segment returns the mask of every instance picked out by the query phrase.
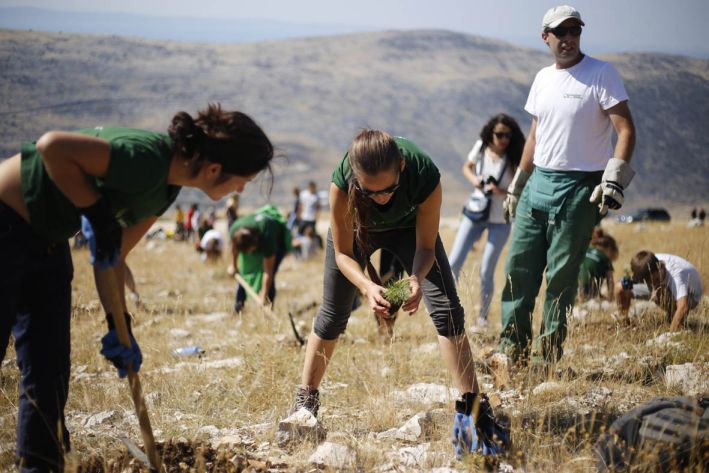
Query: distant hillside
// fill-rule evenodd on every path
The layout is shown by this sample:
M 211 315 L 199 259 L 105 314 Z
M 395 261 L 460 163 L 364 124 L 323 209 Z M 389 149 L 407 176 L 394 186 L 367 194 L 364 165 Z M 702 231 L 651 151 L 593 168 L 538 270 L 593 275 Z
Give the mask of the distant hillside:
M 430 153 L 444 173 L 445 205 L 451 215 L 462 204 L 467 188 L 460 173 L 461 164 L 486 118 L 502 110 L 516 117 L 526 133 L 531 119 L 522 109 L 536 70 L 552 61 L 549 54 L 475 36 L 439 31 L 386 32 L 233 45 L 215 45 L 135 40 L 112 36 L 89 36 L 0 30 L 0 100 L 4 107 L 0 120 L 0 157 L 16 153 L 20 142 L 37 138 L 46 129 L 115 124 L 164 130 L 175 110 L 194 112 L 211 100 L 248 112 L 264 127 L 287 157 L 279 163 L 273 198 L 279 204 L 288 203 L 292 186 L 314 178 L 325 188 L 330 173 L 359 127 L 378 127 L 412 138 Z M 629 54 L 609 57 L 624 77 L 638 131 L 638 141 L 633 165 L 638 173 L 628 193 L 629 207 L 654 204 L 678 206 L 708 203 L 709 135 L 703 128 L 709 119 L 709 60 L 653 54 Z M 264 196 L 250 194 L 255 203 Z

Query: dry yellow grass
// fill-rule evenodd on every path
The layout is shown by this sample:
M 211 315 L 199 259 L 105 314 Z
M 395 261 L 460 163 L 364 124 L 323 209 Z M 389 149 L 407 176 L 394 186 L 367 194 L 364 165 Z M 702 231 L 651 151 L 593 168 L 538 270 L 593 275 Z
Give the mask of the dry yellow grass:
M 277 422 L 288 410 L 301 373 L 304 350 L 295 343 L 286 312 L 321 299 L 322 265 L 320 258 L 303 263 L 287 257 L 278 275 L 277 320 L 270 320 L 251 302 L 241 316 L 231 314 L 235 284 L 226 274 L 226 258 L 221 266 L 204 266 L 191 246 L 180 242 L 143 241 L 129 258 L 142 299 L 140 306 L 130 303 L 136 318 L 134 331 L 146 358 L 140 373 L 157 439 L 209 439 L 211 429 L 240 429 L 254 441 L 240 448 L 283 462 L 295 469 L 305 469 L 314 445 L 304 444 L 287 453 L 273 446 Z M 630 326 L 618 326 L 608 312 L 593 311 L 583 324 L 571 323 L 561 367 L 595 375 L 562 380 L 559 389 L 536 396 L 530 392 L 534 385 L 528 373 L 517 373 L 512 382 L 519 395 L 499 392 L 505 412 L 511 416 L 515 449 L 504 461 L 528 471 L 588 471 L 593 465 L 591 450 L 593 435 L 569 431 L 567 423 L 588 404 L 588 396 L 602 388 L 609 390 L 586 411 L 614 415 L 656 395 L 673 394 L 654 370 L 665 365 L 708 359 L 709 307 L 705 300 L 690 318 L 696 330 L 680 335 L 681 346 L 664 349 L 646 346 L 644 340 L 655 337 L 667 329 L 660 312 L 652 309 Z M 332 436 L 356 450 L 358 470 L 368 471 L 387 463 L 386 453 L 404 445 L 378 439 L 371 434 L 399 426 L 412 415 L 431 406 L 398 403 L 392 393 L 419 382 L 450 385 L 451 381 L 439 358 L 434 329 L 423 308 L 412 317 L 399 317 L 394 342 L 382 343 L 370 311 L 362 307 L 353 314 L 346 334 L 341 338 L 323 385 L 321 419 Z M 109 459 L 124 448 L 114 437 L 119 432 L 138 442 L 140 437 L 127 385 L 99 354 L 100 338 L 105 331 L 103 315 L 99 309 L 85 252 L 76 251 L 73 290 L 72 337 L 72 382 L 66 411 L 73 441 L 73 462 L 81 462 L 93 453 Z M 688 229 L 684 223 L 639 226 L 607 224 L 607 230 L 619 241 L 620 257 L 615 266 L 618 278 L 633 253 L 643 248 L 680 255 L 697 265 L 704 281 L 709 281 L 708 228 Z M 0 465 L 10 465 L 15 434 L 18 372 L 14 366 L 14 350 L 9 347 L 0 379 Z M 477 271 L 482 245 L 478 243 L 466 262 L 460 291 L 469 324 L 474 318 L 479 300 Z M 424 469 L 449 465 L 453 455 L 448 439 L 451 419 L 437 423 L 429 440 L 431 456 Z M 499 302 L 496 296 L 488 334 L 471 336 L 474 352 L 481 356 L 494 350 L 499 322 Z M 204 358 L 176 358 L 170 353 L 176 348 L 196 344 L 207 350 Z M 85 426 L 88 415 L 113 410 L 111 420 L 92 427 Z M 315 309 L 298 317 L 302 333 L 308 332 Z M 236 359 L 235 366 L 205 369 L 205 362 Z M 504 254 L 496 275 L 498 295 L 503 279 Z M 463 469 L 479 466 L 474 458 L 451 466 Z M 452 244 L 453 230 L 445 228 L 441 231 L 446 245 Z M 489 392 L 492 378 L 480 369 L 481 380 Z M 222 318 L 205 316 L 224 311 Z M 452 412 L 452 400 L 445 408 Z

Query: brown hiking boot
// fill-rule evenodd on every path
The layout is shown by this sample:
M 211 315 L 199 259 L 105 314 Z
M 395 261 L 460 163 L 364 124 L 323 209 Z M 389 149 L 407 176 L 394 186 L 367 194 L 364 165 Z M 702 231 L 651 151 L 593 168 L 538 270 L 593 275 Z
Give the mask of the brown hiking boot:
M 294 400 L 294 404 L 291 412 L 295 412 L 302 408 L 304 408 L 310 412 L 316 418 L 320 406 L 319 393 L 318 389 L 307 386 L 302 386 L 297 388 Z

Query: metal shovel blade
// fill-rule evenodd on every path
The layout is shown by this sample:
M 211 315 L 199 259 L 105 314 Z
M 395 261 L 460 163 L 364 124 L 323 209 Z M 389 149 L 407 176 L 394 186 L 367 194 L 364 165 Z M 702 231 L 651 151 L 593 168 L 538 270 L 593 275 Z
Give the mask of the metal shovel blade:
M 121 435 L 117 437 L 124 444 L 131 455 L 151 470 L 151 472 L 157 472 L 158 470 L 154 468 L 146 454 L 131 441 L 126 437 Z

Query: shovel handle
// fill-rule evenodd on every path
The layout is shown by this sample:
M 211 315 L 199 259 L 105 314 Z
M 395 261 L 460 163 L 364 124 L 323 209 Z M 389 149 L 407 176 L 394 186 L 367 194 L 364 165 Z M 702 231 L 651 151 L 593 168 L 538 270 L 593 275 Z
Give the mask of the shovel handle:
M 262 303 L 260 296 L 256 292 L 242 276 L 236 272 L 235 277 L 239 284 L 241 285 L 251 298 L 255 300 L 256 302 L 268 316 L 275 319 L 276 317 L 271 308 Z
M 119 341 L 126 347 L 131 347 L 130 337 L 124 315 L 123 305 L 114 269 L 108 268 L 103 270 L 96 268 L 95 272 L 96 282 L 102 288 L 107 300 L 107 310 L 112 316 Z M 152 429 L 146 405 L 143 397 L 141 384 L 138 374 L 133 371 L 132 366 L 128 366 L 128 380 L 134 405 L 139 422 L 146 453 L 154 470 L 160 471 L 162 463 L 156 447 Z

